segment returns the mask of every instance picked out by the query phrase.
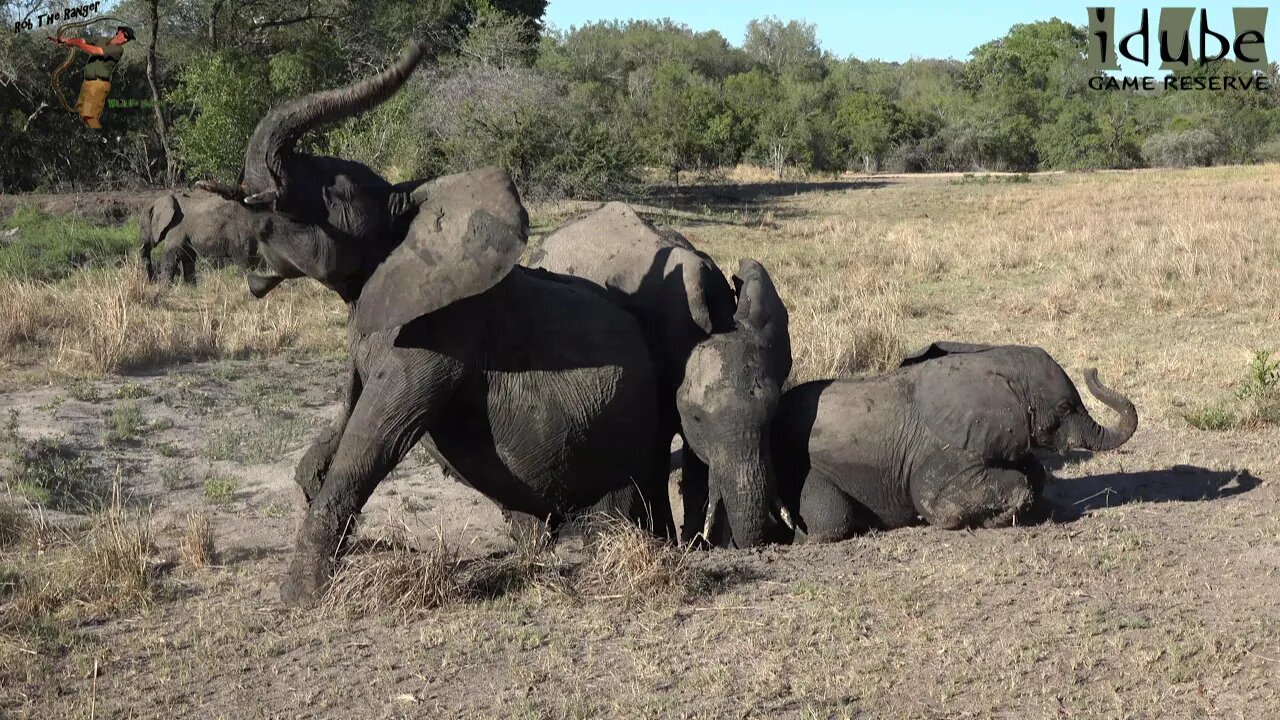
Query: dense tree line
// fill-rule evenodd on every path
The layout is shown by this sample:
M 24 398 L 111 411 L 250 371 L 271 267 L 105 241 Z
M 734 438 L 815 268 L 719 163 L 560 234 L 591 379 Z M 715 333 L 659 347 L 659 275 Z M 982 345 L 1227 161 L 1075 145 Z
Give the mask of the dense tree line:
M 114 109 L 105 139 L 95 139 L 52 99 L 48 71 L 61 52 L 39 32 L 5 33 L 0 41 L 0 140 L 12 161 L 0 165 L 0 190 L 88 188 L 235 176 L 244 143 L 261 113 L 284 98 L 349 81 L 389 62 L 408 37 L 429 38 L 438 59 L 387 105 L 308 139 L 314 149 L 364 160 L 398 180 L 491 163 L 506 165 L 526 192 L 546 196 L 603 196 L 626 190 L 644 167 L 662 169 L 678 182 L 680 171 L 741 163 L 761 164 L 781 176 L 789 169 L 891 171 L 1086 169 L 1255 162 L 1280 158 L 1280 100 L 1275 90 L 1109 91 L 1089 88 L 1085 29 L 1057 19 L 1015 26 L 1002 38 L 980 45 L 966 62 L 924 59 L 898 63 L 836 58 L 819 46 L 814 25 L 768 18 L 750 22 L 741 48 L 714 32 L 698 33 L 668 20 L 597 23 L 564 31 L 548 31 L 541 23 L 547 0 L 393 0 L 122 0 L 110 15 L 133 19 L 139 32 L 113 82 L 112 97 L 162 99 L 162 110 Z M 31 0 L 0 0 L 8 27 L 40 5 Z M 1232 73 L 1230 62 L 1189 69 L 1200 75 Z M 146 59 L 153 48 L 156 60 L 149 76 Z

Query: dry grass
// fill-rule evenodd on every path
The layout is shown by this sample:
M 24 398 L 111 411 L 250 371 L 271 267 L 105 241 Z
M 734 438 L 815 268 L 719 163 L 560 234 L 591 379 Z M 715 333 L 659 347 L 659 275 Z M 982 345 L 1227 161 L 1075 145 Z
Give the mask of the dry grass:
M 957 184 L 924 178 L 895 185 L 778 196 L 763 206 L 725 204 L 722 214 L 735 218 L 744 207 L 768 207 L 773 223 L 702 223 L 679 228 L 725 268 L 735 268 L 739 257 L 753 257 L 769 268 L 791 313 L 796 380 L 876 372 L 895 365 L 902 352 L 938 339 L 1043 345 L 1071 371 L 1092 363 L 1142 404 L 1160 406 L 1164 411 L 1147 417 L 1182 423 L 1179 408 L 1211 400 L 1233 384 L 1258 349 L 1277 349 L 1280 339 L 1265 330 L 1280 320 L 1280 248 L 1267 229 L 1280 225 L 1280 204 L 1270 201 L 1280 190 L 1280 171 L 1274 166 L 1158 172 L 1039 175 L 1024 183 Z
M 27 515 L 15 502 L 5 499 L 0 499 L 0 550 L 17 544 L 27 537 L 31 527 L 31 523 Z
M 349 555 L 336 573 L 322 601 L 322 607 L 330 611 L 359 614 L 384 612 L 417 613 L 437 608 L 458 600 L 460 592 L 458 573 L 459 565 L 456 553 L 449 548 L 440 534 L 419 550 L 400 540 L 390 541 L 388 550 Z
M 576 591 L 584 597 L 596 599 L 618 599 L 627 603 L 638 602 L 646 604 L 677 601 L 690 593 L 695 584 L 695 574 L 690 565 L 691 546 L 675 546 L 656 537 L 629 521 L 615 518 L 600 518 L 594 520 L 584 562 L 575 569 L 573 580 Z
M 185 530 L 178 547 L 179 560 L 183 566 L 192 569 L 199 569 L 207 567 L 216 561 L 216 547 L 211 522 L 207 514 L 201 513 L 190 513 L 187 518 Z
M 0 606 L 0 628 L 19 631 L 42 627 L 53 619 L 72 624 L 79 619 L 113 615 L 127 609 L 145 607 L 154 597 L 157 569 L 161 560 L 152 535 L 149 516 L 126 509 L 119 503 L 119 484 L 112 506 L 90 519 L 84 528 L 63 528 L 54 533 L 29 522 L 24 525 L 25 532 L 10 545 L 25 544 L 28 548 L 6 558 L 18 568 L 13 588 Z M 28 537 L 39 542 L 23 543 Z
M 34 357 L 44 358 L 48 367 L 58 373 L 100 375 L 175 361 L 276 353 L 286 349 L 331 350 L 342 347 L 345 313 L 340 303 L 316 283 L 292 283 L 259 302 L 252 298 L 234 273 L 205 272 L 196 288 L 150 284 L 134 262 L 117 269 L 87 270 L 55 284 L 17 279 L 0 279 L 0 293 L 14 300 L 0 308 L 0 361 L 19 366 Z
M 576 562 L 564 558 L 546 533 L 537 530 L 518 538 L 509 552 L 463 562 L 439 532 L 416 548 L 402 530 L 345 557 L 321 603 L 326 610 L 352 616 L 388 612 L 415 614 L 459 603 L 481 603 L 514 595 L 532 597 L 537 604 L 558 600 L 576 604 L 584 600 L 651 605 L 677 602 L 696 590 L 698 577 L 690 565 L 690 547 L 670 545 L 629 522 L 610 518 L 592 518 L 585 527 L 590 538 Z

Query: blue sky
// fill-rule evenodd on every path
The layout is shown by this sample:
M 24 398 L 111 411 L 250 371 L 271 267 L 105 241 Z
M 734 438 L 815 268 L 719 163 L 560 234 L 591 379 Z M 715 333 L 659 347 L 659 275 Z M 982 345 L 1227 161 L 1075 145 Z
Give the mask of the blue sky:
M 668 17 L 699 31 L 718 29 L 732 44 L 741 44 L 748 20 L 771 15 L 815 23 L 822 47 L 840 57 L 902 61 L 915 57 L 950 57 L 964 60 L 975 46 L 1004 35 L 1012 24 L 1059 18 L 1078 25 L 1087 24 L 1086 8 L 1093 5 L 1116 7 L 1118 35 L 1137 29 L 1142 7 L 1151 8 L 1153 27 L 1158 20 L 1158 9 L 1163 5 L 1208 8 L 1211 29 L 1229 31 L 1233 26 L 1231 11 L 1232 6 L 1268 6 L 1275 17 L 1279 3 L 1256 0 L 1177 2 L 1135 2 L 1123 0 L 996 0 L 982 3 L 933 0 L 890 0 L 866 3 L 836 0 L 655 0 L 629 3 L 627 9 L 593 0 L 550 0 L 545 20 L 561 30 L 599 20 L 654 19 Z M 917 29 L 908 36 L 903 27 L 905 20 L 914 23 Z M 1275 27 L 1270 16 L 1268 26 Z

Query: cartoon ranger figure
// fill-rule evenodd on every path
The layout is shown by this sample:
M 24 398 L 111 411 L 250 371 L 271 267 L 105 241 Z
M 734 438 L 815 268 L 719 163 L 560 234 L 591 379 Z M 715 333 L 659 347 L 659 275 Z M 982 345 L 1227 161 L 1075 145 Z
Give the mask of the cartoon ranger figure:
M 133 29 L 128 26 L 118 26 L 114 36 L 94 43 L 81 38 L 61 38 L 49 37 L 51 41 L 77 48 L 91 56 L 83 71 L 83 80 L 77 102 L 75 107 L 85 125 L 92 129 L 101 129 L 100 119 L 110 88 L 110 80 L 124 52 L 123 46 L 135 37 Z

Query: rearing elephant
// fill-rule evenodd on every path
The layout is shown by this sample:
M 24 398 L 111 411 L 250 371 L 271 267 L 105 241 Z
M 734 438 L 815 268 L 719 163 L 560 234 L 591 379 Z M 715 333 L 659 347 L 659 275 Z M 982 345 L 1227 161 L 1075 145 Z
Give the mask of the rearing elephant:
M 1091 393 L 1121 416 L 1119 425 L 1111 429 L 1094 422 L 1066 373 L 1042 348 L 974 345 L 938 342 L 906 358 L 897 372 L 859 380 L 823 380 L 802 384 L 783 394 L 773 427 L 773 448 L 781 490 L 811 540 L 833 542 L 867 530 L 902 527 L 920 519 L 945 528 L 1008 525 L 1029 512 L 1041 496 L 1046 475 L 1032 448 L 1110 450 L 1124 444 L 1137 429 L 1138 415 L 1130 400 L 1100 384 L 1092 368 L 1084 374 Z
M 309 601 L 326 585 L 334 559 L 353 518 L 385 476 L 420 439 L 452 473 L 506 509 L 558 524 L 580 513 L 604 512 L 633 519 L 669 536 L 674 530 L 666 488 L 668 448 L 659 437 L 657 393 L 653 364 L 636 320 L 583 280 L 515 266 L 526 243 L 527 214 L 507 173 L 491 168 L 439 178 L 404 192 L 405 202 L 379 232 L 357 233 L 350 219 L 374 215 L 386 204 L 355 175 L 338 172 L 318 188 L 291 173 L 313 166 L 309 156 L 297 155 L 269 168 L 275 188 L 303 196 L 251 203 L 263 227 L 259 248 L 271 273 L 249 279 L 254 295 L 264 295 L 284 279 L 310 277 L 333 289 L 348 305 L 349 376 L 343 410 L 305 453 L 295 475 L 309 502 L 282 595 L 287 602 Z M 254 139 L 288 144 L 319 122 L 340 120 L 385 99 L 407 74 L 402 63 L 352 86 L 306 96 L 270 113 L 255 131 Z M 267 143 L 267 156 L 284 151 Z

